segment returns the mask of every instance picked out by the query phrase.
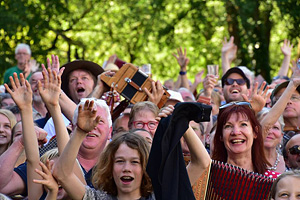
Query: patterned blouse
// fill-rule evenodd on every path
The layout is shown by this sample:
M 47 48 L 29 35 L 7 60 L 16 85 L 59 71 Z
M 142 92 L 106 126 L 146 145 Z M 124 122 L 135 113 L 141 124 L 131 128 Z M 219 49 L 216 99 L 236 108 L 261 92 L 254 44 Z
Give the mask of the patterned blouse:
M 113 200 L 117 200 L 117 197 L 109 195 L 105 191 L 99 190 L 93 189 L 95 188 L 90 188 L 89 186 L 85 186 L 86 190 L 85 194 L 83 198 L 83 200 Z M 146 197 L 142 197 L 136 200 L 155 200 L 155 197 L 153 192 L 149 197 L 145 198 Z

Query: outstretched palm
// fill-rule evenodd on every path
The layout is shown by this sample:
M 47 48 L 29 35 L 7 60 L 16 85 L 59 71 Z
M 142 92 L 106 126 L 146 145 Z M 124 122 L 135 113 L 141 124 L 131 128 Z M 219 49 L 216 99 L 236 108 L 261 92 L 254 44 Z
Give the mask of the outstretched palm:
M 61 83 L 61 79 L 60 76 L 57 75 L 56 71 L 52 71 L 49 67 L 48 69 L 48 73 L 47 74 L 44 70 L 42 73 L 43 73 L 44 81 L 44 85 L 40 84 L 42 83 L 40 81 L 38 85 L 39 92 L 43 100 L 46 104 L 47 105 L 54 105 L 52 106 L 58 105 L 59 96 L 61 91 L 60 87 Z
M 100 118 L 101 117 L 97 116 L 97 111 L 94 107 L 94 101 L 91 101 L 87 100 L 84 105 L 80 105 L 78 109 L 78 115 L 77 126 L 79 126 L 79 128 L 83 130 L 87 133 L 91 131 L 96 127 L 100 120 Z
M 15 74 L 14 72 L 13 77 L 10 77 L 10 81 L 12 86 L 12 90 L 9 88 L 7 84 L 5 84 L 5 87 L 7 91 L 8 91 L 19 108 L 22 110 L 26 108 L 30 108 L 30 107 L 32 103 L 32 92 L 31 87 L 28 81 L 26 80 L 25 79 L 23 74 L 21 72 L 20 77 L 20 81 L 18 78 L 16 72 Z

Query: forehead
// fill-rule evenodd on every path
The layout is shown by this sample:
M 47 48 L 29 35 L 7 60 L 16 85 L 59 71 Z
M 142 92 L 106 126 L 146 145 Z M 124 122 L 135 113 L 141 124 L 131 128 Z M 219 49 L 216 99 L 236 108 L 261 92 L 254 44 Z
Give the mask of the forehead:
M 248 118 L 245 113 L 233 113 L 229 115 L 225 123 L 229 121 L 232 122 L 244 121 L 248 121 Z
M 0 122 L 1 122 L 8 123 L 6 122 L 10 123 L 9 119 L 3 114 L 0 113 L 0 120 L 1 118 Z
M 20 48 L 20 50 L 19 48 L 17 52 L 20 53 L 28 53 L 26 48 Z
M 226 78 L 239 79 L 243 79 L 243 78 L 240 74 L 236 73 L 232 73 Z
M 135 113 L 135 114 L 134 118 L 136 119 L 142 117 L 151 117 L 155 118 L 155 115 L 151 110 L 147 109 L 143 109 L 138 111 Z
M 97 115 L 98 115 L 105 119 L 106 120 L 108 116 L 108 115 L 105 108 L 95 105 L 97 106 Z
M 77 70 L 72 70 L 74 71 L 70 72 L 69 77 L 73 77 L 84 76 L 90 76 L 92 79 L 93 74 L 92 76 L 91 72 L 88 71 L 83 69 L 75 69 Z
M 291 138 L 287 145 L 287 148 L 290 148 L 295 145 L 300 145 L 300 134 L 297 135 Z

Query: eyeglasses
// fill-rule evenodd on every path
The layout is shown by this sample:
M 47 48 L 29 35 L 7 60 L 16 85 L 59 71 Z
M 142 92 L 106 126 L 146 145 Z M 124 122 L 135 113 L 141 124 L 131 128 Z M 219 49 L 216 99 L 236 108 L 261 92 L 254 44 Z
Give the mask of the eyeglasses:
M 243 79 L 235 79 L 227 78 L 225 81 L 225 85 L 231 85 L 235 82 L 239 85 L 243 85 L 247 82 Z
M 156 129 L 156 128 L 158 124 L 158 122 L 156 121 L 150 121 L 146 123 L 142 121 L 133 121 L 133 124 L 135 128 L 141 129 L 145 127 L 145 125 L 147 126 L 149 130 L 153 130 Z
M 289 149 L 289 153 L 293 155 L 300 154 L 300 145 L 296 145 L 294 146 Z
M 220 111 L 224 109 L 233 105 L 246 106 L 248 106 L 251 110 L 252 108 L 252 107 L 250 103 L 248 102 L 230 102 L 230 103 L 220 106 L 219 109 Z
M 300 96 L 299 95 L 295 96 L 297 95 L 293 95 L 290 97 L 290 101 L 295 102 L 296 102 L 300 101 Z M 279 100 L 280 96 L 278 97 L 274 97 L 273 99 L 273 103 L 274 101 L 273 105 Z

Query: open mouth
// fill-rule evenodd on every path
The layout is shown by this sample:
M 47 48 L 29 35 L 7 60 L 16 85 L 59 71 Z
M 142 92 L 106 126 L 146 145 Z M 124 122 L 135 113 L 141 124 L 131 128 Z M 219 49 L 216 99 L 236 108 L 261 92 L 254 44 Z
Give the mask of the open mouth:
M 4 135 L 0 135 L 0 138 L 6 138 L 6 136 Z
M 239 92 L 239 90 L 235 89 L 233 90 L 231 90 L 231 94 L 238 94 Z
M 236 140 L 231 140 L 231 143 L 234 144 L 242 144 L 246 141 L 245 140 L 239 139 L 234 139 Z
M 95 134 L 89 134 L 85 137 L 97 137 L 97 135 Z
M 85 91 L 85 89 L 83 88 L 78 88 L 77 91 L 78 94 L 84 93 Z
M 133 177 L 127 176 L 123 176 L 120 178 L 123 183 L 129 183 L 133 181 L 135 179 Z

